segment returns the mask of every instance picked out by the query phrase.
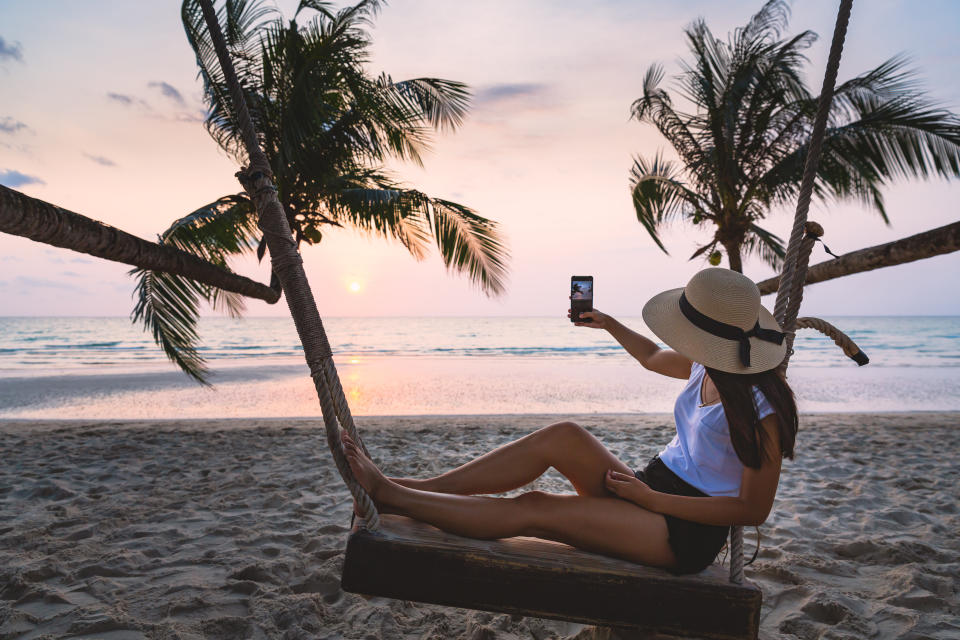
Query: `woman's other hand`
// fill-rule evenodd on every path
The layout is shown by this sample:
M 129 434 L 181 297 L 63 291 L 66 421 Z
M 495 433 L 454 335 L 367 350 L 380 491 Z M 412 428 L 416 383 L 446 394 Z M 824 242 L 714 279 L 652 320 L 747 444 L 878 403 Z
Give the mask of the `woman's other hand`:
M 605 486 L 612 493 L 619 497 L 634 503 L 644 508 L 651 509 L 652 500 L 656 492 L 645 483 L 634 476 L 618 472 L 611 469 L 607 471 L 605 479 Z
M 574 322 L 575 326 L 581 326 L 593 328 L 603 329 L 607 328 L 607 323 L 609 316 L 595 309 L 591 311 L 580 312 L 580 318 L 589 320 L 586 322 Z M 568 318 L 570 318 L 572 313 L 572 309 L 568 309 Z

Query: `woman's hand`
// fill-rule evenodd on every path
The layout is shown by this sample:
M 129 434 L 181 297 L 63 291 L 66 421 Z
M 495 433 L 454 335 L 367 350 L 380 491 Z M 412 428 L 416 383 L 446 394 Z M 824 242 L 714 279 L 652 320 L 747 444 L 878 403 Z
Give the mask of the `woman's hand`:
M 580 314 L 580 319 L 587 318 L 588 322 L 574 322 L 575 326 L 581 326 L 593 328 L 603 329 L 607 328 L 608 324 L 609 316 L 595 309 L 594 310 L 582 312 Z M 568 309 L 568 318 L 570 318 L 572 313 L 572 309 Z
M 611 469 L 606 472 L 605 483 L 606 488 L 617 496 L 652 511 L 652 502 L 657 493 L 644 482 L 634 476 L 621 473 Z

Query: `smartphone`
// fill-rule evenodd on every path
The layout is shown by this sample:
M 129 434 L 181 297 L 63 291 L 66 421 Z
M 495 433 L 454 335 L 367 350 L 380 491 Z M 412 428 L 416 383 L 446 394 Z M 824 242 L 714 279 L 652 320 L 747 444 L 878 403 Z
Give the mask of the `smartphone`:
M 590 319 L 581 319 L 580 313 L 593 310 L 593 276 L 572 276 L 571 281 L 571 297 L 570 295 L 571 322 L 588 322 Z

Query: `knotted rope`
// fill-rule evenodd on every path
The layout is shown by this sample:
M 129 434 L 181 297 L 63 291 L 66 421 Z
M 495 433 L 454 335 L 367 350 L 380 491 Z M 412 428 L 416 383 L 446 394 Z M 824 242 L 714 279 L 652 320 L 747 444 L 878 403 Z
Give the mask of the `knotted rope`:
M 800 329 L 807 328 L 816 329 L 833 340 L 835 344 L 841 348 L 847 356 L 853 360 L 860 366 L 868 364 L 869 359 L 852 339 L 835 326 L 824 320 L 813 317 L 801 317 L 797 318 L 795 328 Z
M 806 251 L 802 252 L 802 242 L 805 232 L 808 212 L 814 185 L 844 42 L 852 6 L 852 0 L 841 0 L 813 129 L 800 188 L 794 223 L 786 252 L 774 311 L 774 315 L 781 327 L 787 334 L 787 354 L 781 366 L 784 372 L 792 349 L 793 333 L 800 304 L 809 256 L 814 240 L 810 240 Z M 730 581 L 739 584 L 743 582 L 743 533 L 741 527 L 731 527 L 731 556 Z
M 375 530 L 379 525 L 379 516 L 373 501 L 355 479 L 344 454 L 340 439 L 340 426 L 366 451 L 349 411 L 333 360 L 330 346 L 302 265 L 302 261 L 285 214 L 272 181 L 272 172 L 267 158 L 260 147 L 258 134 L 251 119 L 244 95 L 233 66 L 211 0 L 199 0 L 231 97 L 237 121 L 250 164 L 237 176 L 259 213 L 259 226 L 264 233 L 271 258 L 271 266 L 281 285 L 297 330 L 317 393 L 323 417 L 328 446 L 341 476 L 351 493 L 366 527 Z

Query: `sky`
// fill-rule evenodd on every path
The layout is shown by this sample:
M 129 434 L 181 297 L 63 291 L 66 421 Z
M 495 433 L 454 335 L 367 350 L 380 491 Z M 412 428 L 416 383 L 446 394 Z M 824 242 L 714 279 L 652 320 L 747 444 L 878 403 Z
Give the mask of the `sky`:
M 375 21 L 370 71 L 399 79 L 429 76 L 465 81 L 475 94 L 471 111 L 460 130 L 437 136 L 422 168 L 393 162 L 390 168 L 408 185 L 464 204 L 498 222 L 512 252 L 506 294 L 487 298 L 464 277 L 447 272 L 436 253 L 418 263 L 399 244 L 345 230 L 329 231 L 320 245 L 303 248 L 305 266 L 322 316 L 565 315 L 571 274 L 595 276 L 595 306 L 614 315 L 637 316 L 650 295 L 682 285 L 706 263 L 686 259 L 708 234 L 680 224 L 661 236 L 671 254 L 661 252 L 638 223 L 630 200 L 628 174 L 634 155 L 650 156 L 668 146 L 652 126 L 629 120 L 629 106 L 641 93 L 643 74 L 652 62 L 663 63 L 669 79 L 688 55 L 682 29 L 700 15 L 719 36 L 745 23 L 761 2 L 502 0 L 393 0 Z M 177 1 L 128 2 L 49 0 L 42 2 L 0 0 L 0 183 L 152 240 L 174 220 L 221 196 L 239 191 L 233 161 L 219 150 L 202 126 L 203 106 L 195 61 L 183 33 Z M 0 315 L 129 315 L 133 305 L 128 267 L 0 233 Z M 839 76 L 841 82 L 903 52 L 910 56 L 928 94 L 945 108 L 960 112 L 956 39 L 960 4 L 944 0 L 925 0 L 920 11 L 908 0 L 855 2 Z M 807 289 L 802 315 L 960 315 L 960 253 L 817 284 Z M 960 219 L 960 183 L 936 180 L 893 183 L 883 190 L 892 224 L 886 227 L 876 213 L 854 203 L 814 203 L 809 216 L 826 227 L 825 243 L 837 254 L 909 236 Z M 819 92 L 837 8 L 835 0 L 796 1 L 788 33 L 810 28 L 821 36 L 809 52 L 807 85 Z M 270 280 L 267 262 L 245 257 L 233 264 L 237 271 L 263 282 Z M 790 207 L 769 214 L 765 227 L 787 239 L 794 211 Z M 287 306 L 249 301 L 249 315 L 284 315 Z M 772 275 L 771 268 L 749 257 L 744 272 L 758 281 Z M 297 3 L 285 0 L 277 5 L 289 17 Z M 813 262 L 829 258 L 817 247 Z

